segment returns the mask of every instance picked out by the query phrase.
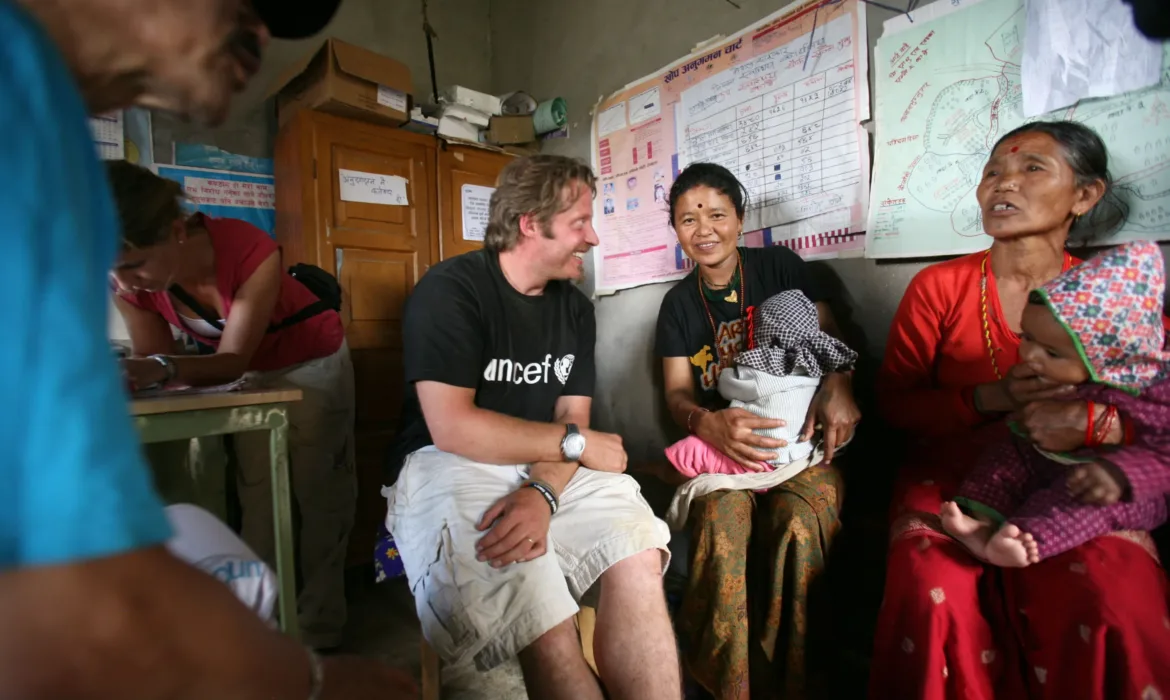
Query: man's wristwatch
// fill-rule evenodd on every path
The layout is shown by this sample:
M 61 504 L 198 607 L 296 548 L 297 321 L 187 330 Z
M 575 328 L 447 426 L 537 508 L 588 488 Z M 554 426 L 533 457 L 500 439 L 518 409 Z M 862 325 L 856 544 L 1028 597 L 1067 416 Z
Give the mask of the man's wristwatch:
M 562 455 L 565 461 L 572 462 L 579 461 L 583 454 L 586 444 L 585 437 L 580 432 L 576 424 L 567 424 L 565 437 L 562 439 L 560 447 Z

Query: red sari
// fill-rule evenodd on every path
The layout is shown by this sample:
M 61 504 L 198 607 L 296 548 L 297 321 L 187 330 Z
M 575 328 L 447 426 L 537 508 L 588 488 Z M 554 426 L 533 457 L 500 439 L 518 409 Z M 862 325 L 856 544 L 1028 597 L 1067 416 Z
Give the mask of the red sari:
M 1021 698 L 1170 699 L 1170 618 L 1167 581 L 1148 533 L 1114 533 L 1027 568 L 1007 569 L 985 566 L 942 532 L 937 516 L 942 499 L 951 499 L 985 444 L 1006 434 L 1002 421 L 990 423 L 973 408 L 973 386 L 995 380 L 1018 362 L 1019 337 L 1004 323 L 994 278 L 988 268 L 985 296 L 981 291 L 983 252 L 927 267 L 911 282 L 893 322 L 878 386 L 883 412 L 890 423 L 917 436 L 895 487 L 885 595 L 877 630 L 870 683 L 871 698 L 992 700 Z

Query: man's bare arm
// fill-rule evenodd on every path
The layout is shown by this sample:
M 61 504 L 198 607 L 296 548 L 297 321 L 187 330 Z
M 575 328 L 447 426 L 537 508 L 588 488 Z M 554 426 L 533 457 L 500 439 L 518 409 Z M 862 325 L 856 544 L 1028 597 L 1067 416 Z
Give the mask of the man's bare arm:
M 530 473 L 531 478 L 545 483 L 552 487 L 556 494 L 560 495 L 579 467 L 579 462 L 552 461 L 554 462 L 537 462 L 533 464 Z M 581 431 L 589 427 L 591 404 L 591 397 L 567 396 L 558 399 L 555 412 L 555 424 L 559 426 L 571 423 L 577 425 Z
M 565 431 L 564 425 L 527 421 L 477 407 L 474 402 L 475 390 L 431 381 L 420 381 L 415 384 L 424 417 L 434 445 L 440 450 L 458 455 L 477 462 L 502 465 L 557 461 L 561 460 L 560 443 Z
M 505 465 L 563 461 L 560 445 L 565 433 L 565 424 L 527 421 L 477 407 L 474 402 L 474 390 L 431 381 L 422 381 L 415 384 L 424 417 L 433 442 L 438 449 L 481 463 Z M 582 428 L 587 443 L 580 463 L 598 471 L 624 472 L 627 459 L 619 436 Z M 578 408 L 565 408 L 566 415 L 582 416 L 578 400 Z M 561 399 L 556 410 L 562 411 Z M 587 406 L 583 415 L 588 418 Z M 579 400 L 590 401 L 582 396 Z
M 220 582 L 170 555 L 163 547 L 155 547 L 92 561 L 12 570 L 0 576 L 0 697 L 30 700 L 65 698 L 72 700 L 119 698 L 185 700 L 305 700 L 310 690 L 310 669 L 306 650 L 292 640 L 270 629 Z M 386 698 L 386 684 L 402 689 L 402 677 L 372 662 L 342 662 L 341 673 L 332 659 L 325 663 L 325 696 L 332 698 Z

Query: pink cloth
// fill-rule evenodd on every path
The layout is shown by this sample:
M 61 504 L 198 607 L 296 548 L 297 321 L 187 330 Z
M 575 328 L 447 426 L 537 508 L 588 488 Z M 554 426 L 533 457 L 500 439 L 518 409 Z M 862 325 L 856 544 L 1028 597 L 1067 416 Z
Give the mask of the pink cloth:
M 753 473 L 697 436 L 691 435 L 669 446 L 665 451 L 667 457 L 677 471 L 688 478 L 692 478 L 702 474 L 719 474 L 736 475 Z M 764 471 L 771 471 L 773 466 L 761 462 Z

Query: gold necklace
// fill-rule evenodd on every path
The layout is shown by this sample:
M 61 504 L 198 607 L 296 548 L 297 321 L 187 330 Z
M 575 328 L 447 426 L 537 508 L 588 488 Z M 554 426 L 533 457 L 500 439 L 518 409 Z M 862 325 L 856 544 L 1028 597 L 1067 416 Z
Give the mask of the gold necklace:
M 993 370 L 997 379 L 1004 379 L 1000 370 L 995 355 L 995 350 L 991 338 L 988 299 L 988 272 L 990 255 L 991 251 L 989 249 L 984 256 L 981 265 L 981 301 L 982 323 L 985 341 Z M 1062 263 L 1062 273 L 1070 266 L 1071 256 L 1066 250 Z

